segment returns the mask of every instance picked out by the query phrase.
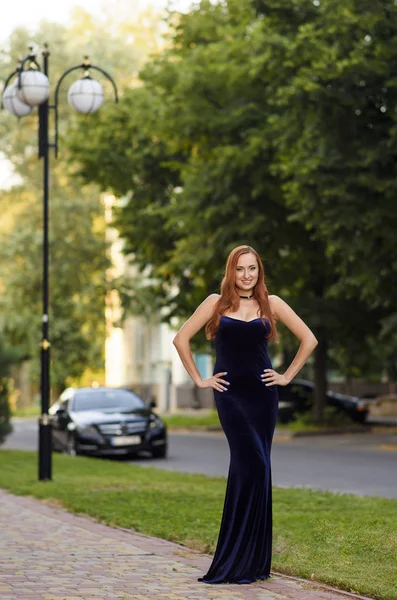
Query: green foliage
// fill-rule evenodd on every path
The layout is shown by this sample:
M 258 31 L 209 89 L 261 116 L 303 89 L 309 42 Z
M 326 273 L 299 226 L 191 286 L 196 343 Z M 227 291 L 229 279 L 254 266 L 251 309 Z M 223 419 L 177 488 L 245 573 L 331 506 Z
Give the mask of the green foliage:
M 51 159 L 50 180 L 50 304 L 51 380 L 53 385 L 62 388 L 68 378 L 78 378 L 86 368 L 103 369 L 105 333 L 104 311 L 106 294 L 109 290 L 106 272 L 109 266 L 105 236 L 104 208 L 101 203 L 99 187 L 91 185 L 84 188 L 67 165 L 68 154 L 65 139 L 69 125 L 77 119 L 84 136 L 95 132 L 95 121 L 89 117 L 79 120 L 67 106 L 66 97 L 67 85 L 73 82 L 73 74 L 62 85 L 60 92 L 60 154 L 57 161 Z M 1 132 L 0 151 L 13 167 L 15 185 L 9 189 L 0 191 L 0 209 L 2 216 L 0 228 L 2 243 L 0 249 L 0 307 L 4 320 L 0 325 L 8 344 L 22 347 L 25 354 L 33 360 L 33 377 L 38 383 L 42 290 L 42 166 L 37 159 L 37 111 L 19 122 L 5 111 L 0 111 Z M 29 43 L 37 44 L 40 63 L 40 48 L 48 41 L 50 49 L 50 76 L 53 94 L 56 81 L 67 68 L 81 63 L 88 49 L 92 62 L 110 73 L 120 87 L 131 83 L 148 52 L 157 49 L 160 24 L 160 17 L 151 8 L 138 16 L 136 8 L 123 8 L 123 17 L 117 13 L 117 7 L 113 6 L 111 18 L 98 20 L 79 8 L 74 11 L 72 23 L 66 27 L 43 21 L 34 35 L 21 27 L 14 30 L 9 39 L 9 48 L 0 56 L 0 75 L 4 80 L 16 65 L 16 57 L 26 54 Z M 105 97 L 112 104 L 111 93 L 105 83 Z M 54 135 L 50 121 L 50 136 Z
M 32 405 L 34 406 L 31 406 L 19 408 L 12 410 L 12 415 L 13 417 L 30 419 L 31 418 L 35 417 L 39 417 L 41 410 L 40 406 L 36 405 Z
M 124 464 L 120 462 L 59 455 L 54 455 L 54 480 L 50 482 L 36 482 L 36 452 L 2 451 L 0 455 L 0 485 L 14 493 L 31 496 L 41 499 L 55 499 L 72 512 L 84 514 L 113 526 L 128 528 L 147 534 L 175 541 L 204 552 L 214 552 L 225 493 L 225 479 Z M 396 500 L 335 494 L 304 489 L 274 488 L 273 506 L 274 516 L 273 570 L 313 579 L 381 600 L 395 600 L 395 594 L 397 537 L 397 521 Z
M 104 341 L 104 309 L 106 289 L 106 270 L 109 264 L 106 253 L 103 210 L 98 197 L 98 191 L 92 188 L 77 192 L 75 184 L 68 185 L 66 180 L 63 185 L 53 185 L 51 204 L 50 237 L 50 327 L 52 348 L 52 383 L 60 387 L 64 386 L 67 377 L 80 375 L 87 365 L 97 366 L 102 364 L 102 352 Z M 26 355 L 34 360 L 34 375 L 37 382 L 39 366 L 39 345 L 41 325 L 42 294 L 41 245 L 41 201 L 39 193 L 27 193 L 18 187 L 0 195 L 0 205 L 6 212 L 9 201 L 19 208 L 9 227 L 3 233 L 4 244 L 0 247 L 0 279 L 8 291 L 1 296 L 0 303 L 3 314 L 7 316 L 3 326 L 3 333 L 9 344 L 22 347 Z
M 340 278 L 335 284 L 337 291 L 350 296 L 358 289 L 361 297 L 370 301 L 373 306 L 395 304 L 394 294 L 397 265 L 393 241 L 397 221 L 396 196 L 396 111 L 396 60 L 397 7 L 394 2 L 351 2 L 322 3 L 305 13 L 304 23 L 297 21 L 286 31 L 277 48 L 277 64 L 285 67 L 283 76 L 270 84 L 272 103 L 271 125 L 278 156 L 276 167 L 285 181 L 284 190 L 295 219 L 303 223 L 314 236 L 326 243 L 327 256 L 336 258 L 335 265 Z M 263 18 L 263 32 L 280 28 L 280 15 L 275 11 Z M 286 2 L 292 7 L 295 2 Z
M 336 429 L 345 427 L 350 429 L 354 428 L 363 430 L 363 426 L 352 421 L 352 420 L 346 412 L 327 406 L 324 412 L 322 427 Z M 310 412 L 297 415 L 292 422 L 286 424 L 286 428 L 292 431 L 319 430 L 318 426 L 313 418 L 313 416 Z
M 292 2 L 283 3 L 284 9 L 279 11 L 275 3 L 265 3 L 275 9 L 266 11 L 261 23 L 264 34 L 283 32 L 276 46 L 270 48 L 268 74 L 270 102 L 269 122 L 276 155 L 271 171 L 281 177 L 286 201 L 293 214 L 294 221 L 303 225 L 311 238 L 324 245 L 326 261 L 331 264 L 334 277 L 328 292 L 342 310 L 342 314 L 332 312 L 340 326 L 334 330 L 341 343 L 334 353 L 335 362 L 346 376 L 367 376 L 385 371 L 392 380 L 396 379 L 396 303 L 397 257 L 394 240 L 397 225 L 396 192 L 396 102 L 397 8 L 394 2 L 322 2 L 316 5 Z M 284 10 L 299 18 L 290 18 L 287 28 Z
M 395 229 L 393 107 L 383 112 L 384 88 L 393 100 L 392 78 L 395 61 L 383 61 L 394 54 L 395 8 L 393 4 L 342 2 L 336 4 L 271 0 L 255 3 L 237 0 L 216 4 L 204 0 L 185 15 L 170 13 L 169 46 L 140 72 L 142 87 L 127 91 L 121 104 L 97 115 L 94 138 L 87 137 L 76 127 L 71 146 L 81 177 L 123 197 L 115 222 L 125 242 L 125 251 L 147 277 L 165 320 L 189 316 L 207 294 L 218 291 L 226 254 L 238 243 L 252 244 L 264 259 L 270 291 L 288 300 L 329 348 L 328 359 L 347 376 L 377 376 L 385 366 L 391 374 L 395 352 L 394 306 L 386 289 L 391 289 L 396 259 L 392 233 Z M 287 331 L 282 340 L 283 351 L 297 346 Z M 382 327 L 385 352 L 375 344 Z
M 289 214 L 280 191 L 280 183 L 269 171 L 268 165 L 272 155 L 271 141 L 260 129 L 265 113 L 262 83 L 257 78 L 259 66 L 247 64 L 255 53 L 248 47 L 251 41 L 246 31 L 254 15 L 249 5 L 232 3 L 226 9 L 203 2 L 200 9 L 180 18 L 173 34 L 173 45 L 141 72 L 143 86 L 126 94 L 121 105 L 97 116 L 96 138 L 87 138 L 76 128 L 72 149 L 79 162 L 79 171 L 86 181 L 93 181 L 125 197 L 118 212 L 117 226 L 125 241 L 125 251 L 143 271 L 149 268 L 154 288 L 168 311 L 166 318 L 188 315 L 207 294 L 218 290 L 226 253 L 237 243 L 250 242 L 264 255 L 271 286 L 275 289 L 282 279 L 274 266 L 283 258 L 285 273 L 296 274 L 309 246 L 303 228 L 289 222 Z M 108 146 L 112 144 L 112 157 L 108 156 Z

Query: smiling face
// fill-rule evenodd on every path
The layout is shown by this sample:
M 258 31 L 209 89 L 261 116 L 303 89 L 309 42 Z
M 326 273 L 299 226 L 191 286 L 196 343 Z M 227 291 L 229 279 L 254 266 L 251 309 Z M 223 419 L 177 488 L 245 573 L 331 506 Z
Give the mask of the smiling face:
M 257 282 L 259 273 L 257 260 L 254 254 L 250 253 L 245 253 L 239 257 L 236 268 L 236 276 L 235 285 L 239 294 L 249 296 L 253 293 L 253 289 Z

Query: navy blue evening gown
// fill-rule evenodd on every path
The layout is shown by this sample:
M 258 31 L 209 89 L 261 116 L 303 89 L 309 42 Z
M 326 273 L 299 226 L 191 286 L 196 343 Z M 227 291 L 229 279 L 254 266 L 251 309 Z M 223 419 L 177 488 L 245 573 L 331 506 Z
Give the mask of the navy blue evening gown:
M 268 354 L 266 336 L 270 330 L 270 322 L 265 318 L 265 325 L 259 317 L 250 321 L 246 321 L 223 315 L 214 340 L 216 359 L 213 373 L 228 372 L 224 377 L 230 384 L 225 392 L 213 391 L 220 420 L 230 447 L 230 464 L 223 513 L 217 545 L 212 563 L 207 573 L 198 580 L 207 583 L 233 583 L 242 584 L 268 578 L 270 574 L 272 546 L 272 510 L 271 447 L 278 411 L 278 395 L 277 386 L 266 386 L 260 377 L 264 369 L 272 367 Z

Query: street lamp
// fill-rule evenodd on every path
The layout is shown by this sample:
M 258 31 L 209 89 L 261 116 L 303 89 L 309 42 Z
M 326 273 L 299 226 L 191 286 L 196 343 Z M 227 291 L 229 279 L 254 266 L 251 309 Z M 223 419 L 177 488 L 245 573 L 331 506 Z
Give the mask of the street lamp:
M 25 116 L 33 111 L 33 107 L 27 105 L 20 100 L 17 94 L 17 82 L 14 82 L 6 88 L 3 94 L 3 104 L 4 108 L 13 114 L 19 117 Z
M 48 244 L 49 202 L 49 149 L 54 148 L 56 158 L 58 151 L 58 99 L 60 86 L 64 78 L 71 72 L 82 69 L 82 77 L 71 86 L 68 93 L 69 104 L 78 112 L 85 114 L 92 113 L 99 109 L 103 101 L 102 85 L 91 77 L 91 71 L 96 70 L 103 74 L 112 84 L 115 102 L 118 101 L 117 87 L 108 73 L 89 62 L 88 57 L 80 64 L 65 71 L 58 81 L 55 90 L 55 100 L 53 105 L 49 105 L 50 84 L 48 79 L 49 61 L 50 53 L 46 44 L 42 53 L 43 61 L 43 71 L 31 47 L 30 52 L 20 63 L 18 67 L 6 80 L 2 98 L 2 106 L 14 116 L 22 117 L 32 112 L 38 106 L 39 126 L 39 158 L 43 158 L 43 284 L 42 291 L 43 303 L 41 357 L 41 414 L 39 418 L 39 480 L 52 480 L 51 427 L 48 415 L 50 403 L 50 353 L 49 330 L 49 283 L 48 270 L 49 248 Z M 54 143 L 49 143 L 49 112 L 51 108 L 55 113 L 55 136 Z

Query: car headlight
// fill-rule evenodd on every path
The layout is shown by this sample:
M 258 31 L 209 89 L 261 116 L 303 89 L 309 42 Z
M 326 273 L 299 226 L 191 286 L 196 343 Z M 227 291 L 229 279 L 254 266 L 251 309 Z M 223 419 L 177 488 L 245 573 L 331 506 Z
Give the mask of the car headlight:
M 164 424 L 159 417 L 154 417 L 150 422 L 149 427 L 151 428 L 149 429 L 154 429 L 158 428 L 160 429 L 164 428 Z
M 93 436 L 97 436 L 98 434 L 98 430 L 93 426 L 77 426 L 76 429 L 77 430 L 79 434 L 84 435 Z

